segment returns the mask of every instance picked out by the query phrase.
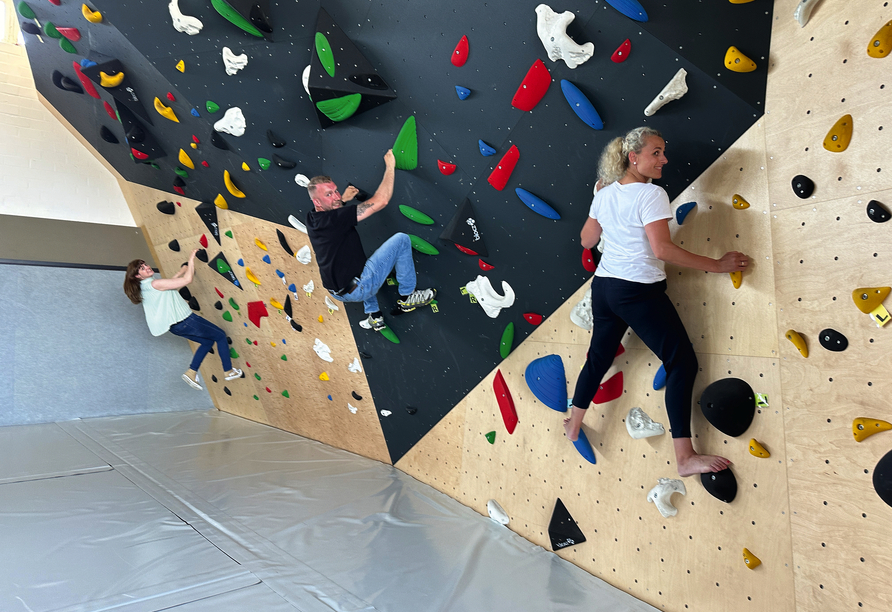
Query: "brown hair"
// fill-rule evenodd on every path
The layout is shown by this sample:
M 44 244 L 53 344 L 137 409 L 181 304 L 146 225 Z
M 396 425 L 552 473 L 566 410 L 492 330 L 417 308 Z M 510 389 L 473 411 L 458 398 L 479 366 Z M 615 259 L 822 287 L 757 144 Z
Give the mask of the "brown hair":
M 308 183 L 307 188 L 310 197 L 312 200 L 315 194 L 315 189 L 316 185 L 328 183 L 332 183 L 333 182 L 331 178 L 323 175 L 319 175 L 312 178 Z
M 139 271 L 140 266 L 147 262 L 143 260 L 137 259 L 130 262 L 127 267 L 125 280 L 123 285 L 125 294 L 133 304 L 140 304 L 142 301 L 140 280 L 136 278 Z

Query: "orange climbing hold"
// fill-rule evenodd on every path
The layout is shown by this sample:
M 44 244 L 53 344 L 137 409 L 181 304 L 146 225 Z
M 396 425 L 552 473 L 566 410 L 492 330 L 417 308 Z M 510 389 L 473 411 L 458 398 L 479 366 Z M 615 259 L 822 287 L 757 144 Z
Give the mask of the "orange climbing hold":
M 545 95 L 551 83 L 551 75 L 544 63 L 538 58 L 530 68 L 517 90 L 511 102 L 512 106 L 523 111 L 531 111 Z
M 469 44 L 467 36 L 462 36 L 451 57 L 451 63 L 457 67 L 463 66 L 467 61 L 469 54 Z

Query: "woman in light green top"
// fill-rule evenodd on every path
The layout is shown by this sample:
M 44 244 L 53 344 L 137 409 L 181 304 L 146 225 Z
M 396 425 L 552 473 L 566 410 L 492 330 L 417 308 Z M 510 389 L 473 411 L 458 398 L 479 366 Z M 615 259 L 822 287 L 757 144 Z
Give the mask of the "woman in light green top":
M 128 265 L 124 285 L 125 294 L 135 304 L 142 304 L 150 331 L 153 335 L 158 336 L 168 331 L 199 344 L 189 368 L 182 376 L 183 380 L 196 389 L 203 389 L 197 379 L 197 372 L 205 356 L 216 342 L 226 381 L 242 377 L 242 370 L 232 367 L 225 331 L 194 313 L 176 291 L 192 282 L 194 273 L 194 258 L 198 250 L 194 250 L 179 272 L 170 279 L 155 278 L 153 269 L 142 260 L 134 260 Z

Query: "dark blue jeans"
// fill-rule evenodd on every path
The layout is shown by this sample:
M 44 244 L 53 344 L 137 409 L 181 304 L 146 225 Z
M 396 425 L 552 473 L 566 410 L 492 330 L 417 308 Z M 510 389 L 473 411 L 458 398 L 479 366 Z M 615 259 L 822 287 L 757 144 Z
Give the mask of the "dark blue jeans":
M 672 438 L 691 438 L 690 426 L 693 388 L 698 369 L 697 359 L 683 324 L 665 291 L 667 285 L 665 280 L 658 283 L 648 284 L 595 276 L 592 285 L 593 333 L 587 360 L 577 380 L 573 405 L 583 409 L 588 408 L 604 375 L 611 366 L 616 352 L 627 327 L 631 328 L 645 344 L 663 363 L 667 374 L 665 396 Z
M 197 371 L 206 355 L 215 342 L 217 345 L 217 351 L 220 357 L 224 372 L 229 371 L 232 367 L 226 335 L 222 329 L 192 312 L 186 319 L 172 325 L 169 331 L 174 334 L 200 344 L 194 354 L 190 369 Z

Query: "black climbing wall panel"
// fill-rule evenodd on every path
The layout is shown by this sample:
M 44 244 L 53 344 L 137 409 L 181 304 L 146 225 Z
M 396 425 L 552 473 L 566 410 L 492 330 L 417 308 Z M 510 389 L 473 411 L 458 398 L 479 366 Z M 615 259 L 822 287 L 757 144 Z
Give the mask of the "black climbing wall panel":
M 106 16 L 102 25 L 87 24 L 76 2 L 58 6 L 34 0 L 31 5 L 40 20 L 79 27 L 85 36 L 75 44 L 78 55 L 65 53 L 54 40 L 25 34 L 37 88 L 127 180 L 172 192 L 178 149 L 183 148 L 197 165 L 185 181 L 186 196 L 210 202 L 220 192 L 236 211 L 286 225 L 289 213 L 304 219 L 310 204 L 305 191 L 293 183 L 294 174 L 329 174 L 343 188 L 349 181 L 372 193 L 384 172 L 382 157 L 409 114 L 417 117 L 420 167 L 410 172 L 398 171 L 392 205 L 360 226 L 368 253 L 396 231 L 418 234 L 441 248 L 438 256 L 415 255 L 420 286 L 438 287 L 439 312 L 423 311 L 387 318 L 402 341 L 399 346 L 358 328 L 362 306 L 348 306 L 359 349 L 373 357 L 363 363 L 378 407 L 394 414 L 380 419 L 393 461 L 397 461 L 499 362 L 499 339 L 508 321 L 516 324 L 516 345 L 534 329 L 521 316 L 529 310 L 548 316 L 589 277 L 580 264 L 579 230 L 587 215 L 599 153 L 609 139 L 644 123 L 665 134 L 669 161 L 661 183 L 673 199 L 762 115 L 773 3 L 761 0 L 741 5 L 693 0 L 642 1 L 652 20 L 644 25 L 627 19 L 601 0 L 552 7 L 577 14 L 567 32 L 579 43 L 594 42 L 595 57 L 573 70 L 549 60 L 536 34 L 536 0 L 458 0 L 448 4 L 407 0 L 332 0 L 323 6 L 395 93 L 397 99 L 323 130 L 300 81 L 309 60 L 320 2 L 271 2 L 272 41 L 256 38 L 228 23 L 204 0 L 179 0 L 182 13 L 198 17 L 205 26 L 195 37 L 174 31 L 165 1 L 99 0 L 92 5 Z M 113 122 L 96 99 L 56 89 L 50 78 L 54 69 L 77 81 L 70 63 L 97 53 L 120 60 L 154 121 L 147 128 L 167 153 L 154 168 L 131 160 L 120 123 Z M 481 273 L 476 260 L 437 238 L 465 196 L 472 200 L 494 269 L 485 273 L 497 289 L 505 279 L 516 291 L 516 304 L 491 320 L 459 290 Z M 515 90 L 536 58 L 543 59 L 555 80 L 533 112 L 522 112 L 509 105 Z M 605 122 L 604 131 L 593 131 L 577 118 L 562 96 L 559 79 L 569 79 L 589 97 Z M 225 152 L 210 145 L 211 126 L 231 106 L 240 106 L 248 122 L 244 137 L 223 136 L 231 149 Z M 642 111 L 680 68 L 687 69 L 689 93 L 646 119 Z M 520 160 L 504 192 L 495 191 L 486 180 L 493 166 L 513 143 L 520 149 Z M 557 222 L 532 213 L 513 193 L 520 186 L 542 197 L 563 216 Z M 739 74 L 724 70 L 724 51 L 733 44 L 759 64 L 755 73 Z M 248 66 L 235 76 L 226 76 L 220 52 L 224 46 L 249 56 Z M 257 171 L 257 158 L 276 154 L 298 163 L 296 169 Z M 435 226 L 418 226 L 399 214 L 399 203 L 416 207 L 435 219 Z M 469 59 L 461 69 L 451 65 L 450 55 L 463 34 L 471 41 Z M 248 197 L 240 201 L 228 195 L 221 174 L 228 169 Z M 169 122 L 150 108 L 155 95 L 174 109 L 181 123 Z M 633 42 L 630 58 L 619 65 L 609 57 L 627 37 Z M 385 286 L 379 297 L 386 314 L 395 303 L 396 289 Z M 273 149 L 265 137 L 269 128 L 289 141 L 283 149 Z M 437 159 L 458 164 L 457 173 L 446 177 L 437 170 Z M 498 149 L 493 158 L 479 155 L 478 138 Z M 99 136 L 104 124 L 122 143 L 110 144 Z M 468 100 L 458 100 L 455 84 L 473 90 Z M 204 106 L 209 99 L 222 108 L 211 115 Z M 243 160 L 255 170 L 247 174 L 239 169 Z M 198 149 L 189 148 L 193 134 L 201 141 Z M 184 74 L 174 69 L 178 60 L 186 62 Z M 103 99 L 112 102 L 111 95 L 99 88 Z

